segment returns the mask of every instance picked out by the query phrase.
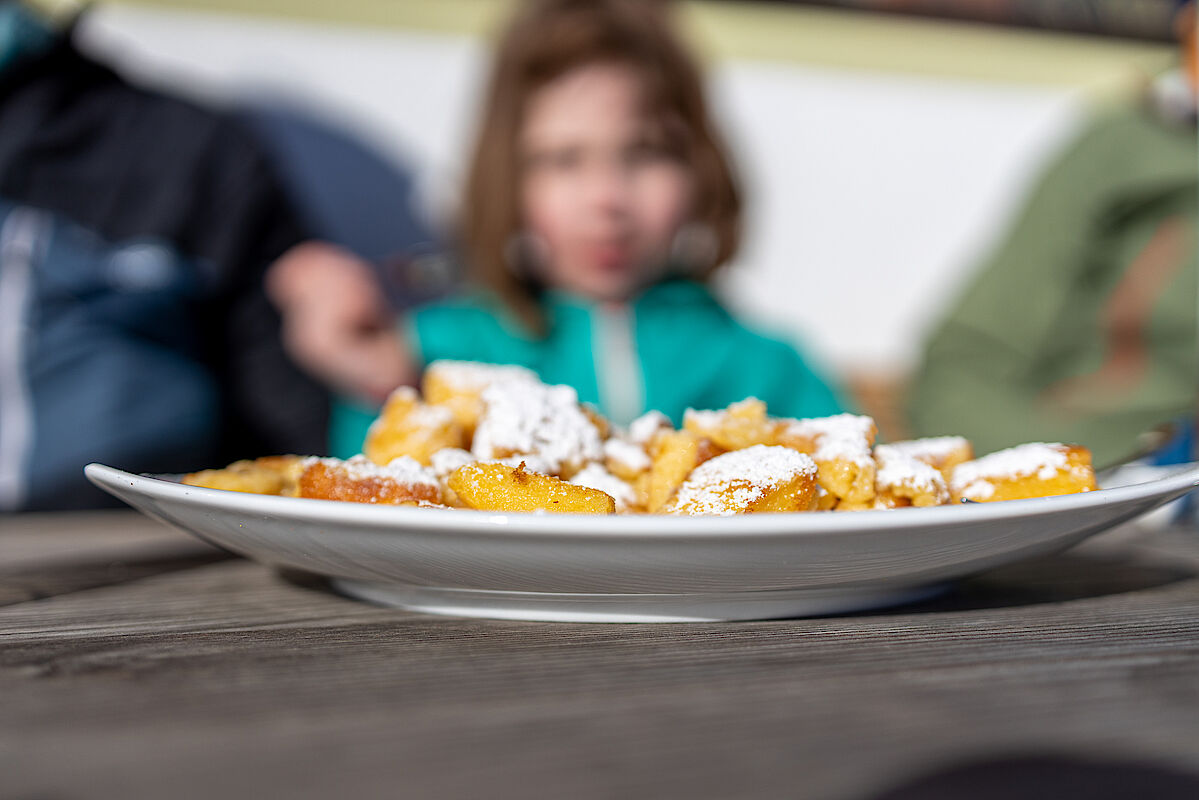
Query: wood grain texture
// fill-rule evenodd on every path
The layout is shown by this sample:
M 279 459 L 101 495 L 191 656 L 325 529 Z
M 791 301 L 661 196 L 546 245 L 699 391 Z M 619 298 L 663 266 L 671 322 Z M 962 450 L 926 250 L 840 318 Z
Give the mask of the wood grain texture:
M 227 553 L 139 514 L 124 510 L 70 514 L 34 514 L 0 517 L 0 606 L 34 600 L 89 588 L 118 584 L 151 575 L 183 569 L 231 557 Z
M 862 798 L 919 772 L 985 754 L 1050 752 L 1136 759 L 1199 770 L 1199 534 L 1186 530 L 1127 540 L 1116 536 L 1079 551 L 986 573 L 936 601 L 867 615 L 752 623 L 661 625 L 575 625 L 438 618 L 367 606 L 326 592 L 317 581 L 287 580 L 259 565 L 239 560 L 212 562 L 0 608 L 0 797 L 410 796 L 415 797 L 769 797 Z M 0 553 L 11 536 L 0 530 Z

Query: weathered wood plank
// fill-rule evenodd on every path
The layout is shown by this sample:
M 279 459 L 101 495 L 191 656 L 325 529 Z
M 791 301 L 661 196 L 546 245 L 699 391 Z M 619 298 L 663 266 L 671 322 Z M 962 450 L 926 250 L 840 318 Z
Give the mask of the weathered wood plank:
M 47 640 L 3 649 L 2 693 L 6 698 L 5 728 L 21 735 L 4 746 L 24 791 L 68 795 L 86 785 L 89 796 L 245 794 L 246 784 L 304 797 L 344 790 L 382 792 L 399 785 L 417 794 L 515 796 L 568 794 L 581 797 L 666 793 L 700 797 L 771 796 L 800 785 L 808 797 L 849 797 L 951 757 L 1011 749 L 1149 755 L 1178 764 L 1199 763 L 1197 588 L 1190 582 L 1147 592 L 1157 597 L 1131 604 L 1111 596 L 1008 610 L 984 623 L 969 611 L 720 626 L 576 626 L 438 619 L 377 610 L 375 620 L 301 620 L 252 629 L 117 633 L 84 641 Z M 313 753 L 328 753 L 353 779 L 306 770 Z M 208 567 L 250 577 L 253 564 Z M 167 584 L 193 574 L 147 580 Z M 131 591 L 134 584 L 96 593 Z
M 721 625 L 564 625 L 437 618 L 372 608 L 288 581 L 249 561 L 229 561 L 0 609 L 0 795 L 61 797 L 333 795 L 616 797 L 631 796 L 855 798 L 951 760 L 999 752 L 1049 751 L 1148 758 L 1199 769 L 1199 579 L 1190 565 L 1199 543 L 1193 533 L 1170 532 L 1138 543 L 1135 553 L 1104 547 L 993 571 L 934 603 L 858 616 Z
M 223 569 L 206 568 L 161 580 L 141 580 L 127 591 L 88 593 L 30 607 L 0 608 L 0 634 L 6 637 L 74 634 L 88 636 L 147 631 L 224 629 L 243 626 L 268 626 L 297 618 L 339 617 L 370 612 L 372 608 L 326 593 L 311 592 L 274 578 L 268 569 L 240 560 Z M 1133 592 L 1168 586 L 1197 574 L 1180 555 L 1199 550 L 1199 537 L 1170 532 L 1139 540 L 1165 549 L 1161 552 L 1139 544 L 1136 548 L 1101 546 L 1008 566 L 958 584 L 950 594 L 920 605 L 850 617 L 861 621 L 877 615 L 889 617 L 898 613 L 1003 610 L 1047 604 L 1093 597 L 1110 597 L 1118 604 L 1120 598 Z M 984 614 L 977 619 L 985 625 L 990 619 Z M 486 629 L 495 622 L 478 622 Z
M 155 543 L 202 543 L 190 536 L 129 509 L 116 510 L 0 515 L 0 538 L 5 554 L 4 568 L 36 562 L 42 559 L 59 559 L 83 552 L 94 552 L 102 547 Z
M 212 702 L 212 679 L 156 711 L 144 708 L 134 691 L 92 686 L 91 692 L 116 692 L 135 705 L 136 715 L 76 718 L 47 730 L 31 724 L 12 754 L 21 761 L 12 788 L 52 796 L 248 796 L 252 786 L 272 796 L 340 796 L 351 792 L 375 795 L 523 797 L 527 796 L 856 797 L 909 773 L 965 756 L 1014 750 L 1142 755 L 1182 765 L 1193 759 L 1194 724 L 1185 711 L 1112 678 L 1083 686 L 1074 680 L 1037 678 L 1034 669 L 981 687 L 977 681 L 940 683 L 936 672 L 917 681 L 908 673 L 861 683 L 834 676 L 815 680 L 781 662 L 774 670 L 710 676 L 701 669 L 652 682 L 663 688 L 648 690 L 641 683 L 572 687 L 537 670 L 518 673 L 502 661 L 483 671 L 511 673 L 504 686 L 421 703 L 422 673 L 413 686 L 403 664 L 350 697 L 293 690 L 299 672 L 309 686 L 338 668 L 333 663 L 275 665 L 281 685 L 242 695 L 248 704 L 219 703 L 218 710 L 196 711 Z M 244 673 L 235 670 L 210 676 L 236 685 Z M 75 682 L 65 700 L 87 703 Z
M 109 511 L 66 514 L 31 514 L 0 517 L 0 606 L 40 599 L 81 590 L 127 582 L 151 575 L 185 569 L 232 557 L 225 552 L 132 511 Z
M 417 619 L 328 631 L 286 630 L 123 638 L 59 671 L 39 671 L 36 693 L 25 687 L 5 711 L 22 735 L 13 750 L 29 792 L 78 791 L 81 785 L 110 788 L 88 796 L 172 794 L 182 785 L 197 795 L 235 790 L 234 775 L 291 795 L 312 796 L 349 788 L 376 793 L 395 786 L 441 796 L 615 796 L 627 792 L 697 796 L 775 796 L 787 786 L 805 786 L 812 797 L 847 797 L 905 771 L 956 755 L 1012 749 L 1152 754 L 1179 763 L 1194 757 L 1196 654 L 1176 642 L 1138 648 L 1138 652 L 1063 653 L 1053 623 L 998 638 L 971 625 L 931 647 L 927 637 L 895 638 L 882 631 L 854 642 L 829 624 L 768 623 L 729 638 L 719 629 L 585 628 L 502 623 L 482 631 L 458 621 Z M 314 753 L 329 754 L 341 777 L 308 772 Z M 63 778 L 57 768 L 66 761 L 77 774 Z

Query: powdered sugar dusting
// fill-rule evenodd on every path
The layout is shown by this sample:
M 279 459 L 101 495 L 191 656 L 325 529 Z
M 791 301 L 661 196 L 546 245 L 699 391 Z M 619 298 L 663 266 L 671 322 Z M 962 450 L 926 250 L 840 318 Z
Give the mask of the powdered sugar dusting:
M 604 450 L 605 458 L 615 463 L 628 472 L 640 472 L 650 468 L 651 460 L 641 445 L 617 438 L 611 438 L 604 442 Z
M 458 448 L 444 448 L 435 452 L 430 456 L 431 468 L 437 477 L 444 479 L 461 467 L 479 460 L 471 452 Z
M 940 436 L 904 441 L 893 443 L 886 446 L 909 456 L 926 462 L 939 461 L 970 447 L 969 439 L 959 436 Z
M 928 464 L 914 457 L 902 448 L 891 445 L 878 445 L 874 452 L 878 467 L 876 474 L 876 488 L 880 491 L 911 490 L 924 494 L 933 494 L 943 503 L 948 498 L 947 488 L 940 472 Z
M 874 420 L 866 415 L 840 414 L 827 417 L 796 420 L 789 422 L 784 434 L 813 440 L 815 444 L 814 458 L 819 461 L 845 460 L 864 465 L 872 462 L 871 449 L 875 428 Z
M 584 468 L 571 479 L 570 483 L 598 490 L 604 492 L 613 498 L 616 503 L 616 510 L 620 512 L 625 511 L 636 502 L 636 495 L 632 486 L 609 472 L 601 465 L 597 463 L 591 463 Z
M 504 381 L 517 380 L 538 382 L 537 374 L 523 367 L 512 365 L 495 365 L 481 362 L 438 360 L 428 366 L 427 371 L 434 374 L 438 380 L 458 391 L 480 392 L 492 384 Z
M 450 409 L 446 407 L 421 403 L 413 408 L 406 418 L 412 424 L 425 430 L 438 429 L 453 423 L 454 417 Z
M 789 448 L 763 445 L 754 446 L 724 454 L 707 461 L 695 468 L 679 488 L 674 505 L 690 514 L 726 516 L 733 514 L 765 496 L 770 491 L 800 475 L 815 478 L 816 466 L 812 458 Z
M 446 407 L 422 403 L 419 395 L 412 386 L 400 386 L 391 393 L 384 408 L 384 412 L 373 421 L 368 430 L 368 435 L 375 436 L 394 423 L 385 412 L 388 405 L 400 402 L 411 405 L 403 418 L 404 425 L 425 432 L 438 430 L 453 423 L 454 419 L 452 412 Z
M 709 429 L 717 427 L 722 424 L 727 412 L 720 410 L 699 410 L 691 408 L 687 408 L 684 413 L 684 426 L 688 428 L 696 427 L 702 429 Z
M 995 489 L 993 485 L 984 480 L 977 480 L 958 490 L 960 495 L 968 499 L 980 501 L 984 501 L 992 497 L 995 493 Z
M 659 430 L 672 428 L 669 418 L 659 411 L 650 411 L 635 419 L 628 427 L 628 437 L 630 441 L 643 445 L 647 444 Z
M 420 396 L 415 388 L 407 385 L 396 387 L 389 395 L 386 402 L 391 403 L 401 401 L 414 404 L 420 401 Z
M 400 485 L 418 487 L 422 486 L 438 490 L 439 486 L 436 476 L 432 470 L 425 467 L 409 456 L 400 456 L 383 466 L 377 464 L 361 454 L 344 461 L 334 458 L 307 458 L 302 463 L 304 468 L 319 462 L 327 468 L 342 470 L 350 480 L 360 481 L 373 479 L 392 481 Z
M 985 484 L 990 479 L 1009 479 L 1036 475 L 1040 480 L 1049 480 L 1055 477 L 1059 470 L 1067 466 L 1066 447 L 1059 443 L 1029 443 L 992 453 L 981 458 L 958 465 L 952 474 L 952 486 L 959 493 L 969 497 L 974 497 L 966 491 L 978 482 Z
M 580 469 L 585 463 L 603 458 L 603 448 L 599 432 L 579 407 L 575 390 L 566 386 L 551 386 L 523 381 L 506 381 L 490 385 L 482 394 L 484 410 L 475 432 L 472 451 L 480 460 L 490 460 L 516 454 L 530 454 L 538 456 L 545 461 L 551 473 Z

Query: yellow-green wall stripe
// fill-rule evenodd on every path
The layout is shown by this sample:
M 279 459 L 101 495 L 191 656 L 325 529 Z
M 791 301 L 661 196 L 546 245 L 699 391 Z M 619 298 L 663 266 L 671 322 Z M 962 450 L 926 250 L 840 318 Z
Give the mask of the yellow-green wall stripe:
M 1135 87 L 1143 78 L 1168 68 L 1176 59 L 1176 48 L 1165 44 L 1005 28 L 993 26 L 769 3 L 735 3 L 706 0 L 681 3 L 683 22 L 707 55 L 715 59 L 745 59 L 854 70 L 891 71 L 950 78 L 1075 87 L 1105 94 Z M 123 0 L 120 5 L 244 14 L 369 27 L 405 29 L 448 35 L 491 36 L 507 15 L 512 0 L 208 0 Z

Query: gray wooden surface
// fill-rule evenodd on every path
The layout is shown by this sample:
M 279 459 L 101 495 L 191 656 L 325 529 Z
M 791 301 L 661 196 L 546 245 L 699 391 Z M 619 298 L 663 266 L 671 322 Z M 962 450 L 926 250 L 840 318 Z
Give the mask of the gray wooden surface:
M 662 625 L 587 625 L 481 621 L 425 616 L 369 606 L 331 594 L 314 578 L 286 576 L 218 551 L 130 512 L 0 518 L 0 798 L 250 797 L 801 797 L 862 800 L 917 775 L 1010 752 L 1127 761 L 1199 773 L 1199 532 L 1182 529 L 1116 532 L 1062 555 L 978 575 L 935 602 L 861 615 L 753 623 Z

